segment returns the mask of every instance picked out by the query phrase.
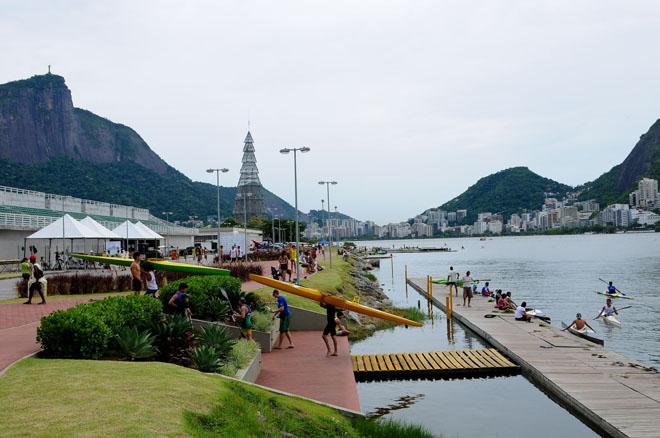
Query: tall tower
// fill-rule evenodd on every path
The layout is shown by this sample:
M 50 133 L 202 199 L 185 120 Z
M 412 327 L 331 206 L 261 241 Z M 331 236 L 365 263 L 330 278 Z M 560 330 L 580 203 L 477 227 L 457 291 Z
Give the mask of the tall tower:
M 264 205 L 262 187 L 259 178 L 255 154 L 255 150 L 251 134 L 249 130 L 244 141 L 242 164 L 235 200 L 233 212 L 235 220 L 241 223 L 245 221 L 245 211 L 247 212 L 247 221 L 254 217 L 264 217 L 266 212 Z M 244 212 L 244 206 L 247 207 Z

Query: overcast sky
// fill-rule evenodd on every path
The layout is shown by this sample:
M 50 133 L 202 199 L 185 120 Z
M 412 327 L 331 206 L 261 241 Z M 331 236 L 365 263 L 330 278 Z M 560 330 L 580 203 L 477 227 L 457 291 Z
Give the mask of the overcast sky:
M 163 159 L 195 180 L 214 182 L 203 170 L 210 166 L 231 168 L 222 184 L 236 185 L 249 114 L 262 184 L 293 204 L 293 157 L 278 154 L 280 147 L 307 145 L 312 151 L 299 159 L 299 203 L 301 210 L 319 209 L 326 190 L 317 184 L 319 179 L 335 179 L 340 183 L 331 190 L 331 204 L 355 218 L 382 223 L 403 220 L 458 195 L 479 178 L 507 167 L 523 165 L 542 175 L 573 186 L 591 180 L 624 159 L 637 140 L 660 115 L 660 2 L 556 1 L 336 1 L 150 1 L 0 1 L 0 83 L 44 73 L 50 63 L 54 72 L 66 77 L 75 105 L 134 128 Z

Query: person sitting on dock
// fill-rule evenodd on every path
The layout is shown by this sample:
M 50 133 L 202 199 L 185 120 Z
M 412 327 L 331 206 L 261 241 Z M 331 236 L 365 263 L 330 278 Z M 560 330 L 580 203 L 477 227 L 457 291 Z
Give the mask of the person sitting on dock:
M 471 300 L 473 296 L 473 292 L 472 285 L 473 280 L 470 274 L 470 271 L 467 271 L 465 276 L 462 278 L 463 284 L 463 306 L 465 306 L 467 301 L 467 307 L 471 307 Z
M 458 291 L 457 284 L 459 277 L 458 273 L 453 270 L 453 266 L 450 266 L 450 270 L 447 277 L 447 285 L 449 290 L 449 294 L 451 294 L 452 290 L 452 286 L 455 290 L 456 297 L 458 297 Z
M 613 304 L 611 298 L 607 298 L 606 303 L 601 310 L 596 319 L 600 318 L 602 316 L 604 317 L 611 316 L 614 314 L 618 315 L 618 312 L 616 308 Z
M 582 319 L 582 317 L 581 313 L 577 313 L 576 315 L 576 319 L 569 325 L 563 329 L 561 331 L 565 331 L 573 327 L 577 330 L 581 332 L 587 327 L 593 331 L 595 332 L 595 331 L 586 321 Z
M 489 297 L 491 296 L 491 292 L 489 288 L 489 282 L 485 282 L 485 284 L 481 291 L 481 295 L 485 297 Z
M 322 338 L 325 344 L 327 351 L 326 356 L 336 356 L 338 355 L 337 351 L 338 347 L 337 341 L 335 337 L 336 335 L 336 307 L 333 305 L 325 302 L 325 295 L 322 295 L 320 302 L 320 306 L 326 310 L 326 316 L 327 322 L 322 334 Z M 331 351 L 330 344 L 328 340 L 327 336 L 330 336 L 332 340 L 333 346 L 333 350 Z
M 522 321 L 531 322 L 532 316 L 527 313 L 526 304 L 526 302 L 522 302 L 521 305 L 516 308 L 514 316 L 516 321 Z

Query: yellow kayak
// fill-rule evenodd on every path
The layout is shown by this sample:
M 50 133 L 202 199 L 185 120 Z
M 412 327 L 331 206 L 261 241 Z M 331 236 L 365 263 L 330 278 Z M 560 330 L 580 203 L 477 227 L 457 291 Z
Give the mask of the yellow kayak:
M 161 259 L 146 259 L 141 264 L 152 266 L 155 270 L 181 272 L 199 275 L 230 275 L 230 271 L 225 269 L 196 265 L 173 262 Z M 112 257 L 94 256 L 82 254 L 72 254 L 72 257 L 78 258 L 84 260 L 105 264 L 124 266 L 130 266 L 133 261 L 132 259 Z
M 421 327 L 422 324 L 390 313 L 359 304 L 349 300 L 339 297 L 322 293 L 318 290 L 297 285 L 254 274 L 250 274 L 249 279 L 264 285 L 299 296 L 320 302 L 323 298 L 324 303 L 334 305 L 336 308 L 351 311 L 365 315 L 393 322 L 397 324 L 410 326 Z

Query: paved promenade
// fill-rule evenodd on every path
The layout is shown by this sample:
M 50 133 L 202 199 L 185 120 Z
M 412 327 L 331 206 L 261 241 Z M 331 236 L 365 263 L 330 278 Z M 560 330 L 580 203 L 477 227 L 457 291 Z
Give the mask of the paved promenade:
M 65 309 L 79 303 L 89 301 L 89 297 L 51 300 L 44 305 L 33 304 L 27 305 L 20 303 L 8 303 L 0 304 L 0 374 L 15 361 L 25 356 L 39 351 L 40 347 L 36 340 L 36 332 L 41 317 L 56 310 Z M 32 302 L 40 302 L 39 297 Z
M 484 315 L 492 313 L 494 305 L 484 298 L 474 297 L 471 308 L 456 305 L 459 299 L 454 300 L 453 317 L 458 321 L 472 330 L 520 366 L 526 376 L 566 406 L 575 414 L 607 436 L 622 437 L 660 437 L 660 373 L 624 356 L 582 339 L 547 324 L 519 322 L 514 319 L 512 314 L 499 314 L 494 318 L 485 318 Z M 444 311 L 447 287 L 433 284 L 434 304 Z M 422 295 L 426 297 L 426 279 L 409 279 L 408 283 Z
M 256 383 L 266 386 L 355 411 L 360 411 L 360 407 L 348 341 L 346 337 L 337 337 L 339 344 L 339 357 L 326 357 L 326 349 L 321 338 L 321 332 L 313 331 L 291 332 L 296 348 L 292 349 L 286 349 L 287 341 L 284 342 L 284 349 L 262 354 L 262 369 Z

